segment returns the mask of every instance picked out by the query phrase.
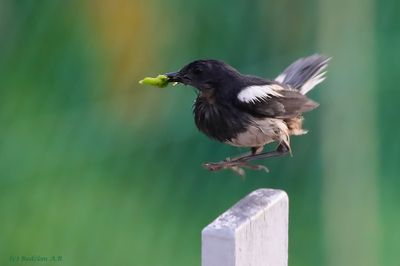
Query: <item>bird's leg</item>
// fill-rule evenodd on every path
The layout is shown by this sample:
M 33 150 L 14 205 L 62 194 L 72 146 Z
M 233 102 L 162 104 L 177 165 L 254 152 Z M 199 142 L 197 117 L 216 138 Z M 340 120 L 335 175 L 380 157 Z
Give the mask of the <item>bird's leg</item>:
M 264 170 L 267 172 L 269 172 L 268 168 L 262 165 L 251 164 L 251 163 L 245 161 L 241 161 L 239 158 L 239 160 L 231 161 L 224 161 L 213 163 L 207 163 L 203 164 L 203 167 L 211 171 L 218 171 L 224 169 L 230 169 L 242 176 L 244 176 L 244 170 L 241 168 L 247 168 L 253 170 Z
M 253 155 L 261 153 L 264 147 L 262 146 L 258 146 L 260 147 L 251 147 L 251 151 L 240 155 L 232 158 L 229 157 L 222 161 L 220 162 L 228 162 L 237 161 L 243 158 Z
M 231 159 L 227 158 L 226 160 L 215 163 L 209 163 L 203 164 L 203 167 L 211 171 L 216 171 L 229 168 L 237 172 L 240 176 L 244 174 L 242 167 L 248 168 L 254 170 L 264 170 L 268 172 L 268 170 L 265 166 L 261 165 L 250 164 L 249 161 L 269 158 L 273 157 L 282 156 L 290 152 L 290 149 L 287 144 L 281 142 L 275 151 L 266 152 L 264 153 L 259 153 L 262 151 L 262 147 L 252 148 L 251 154 L 247 154 Z
M 240 167 L 245 167 L 254 170 L 259 170 L 263 169 L 267 171 L 269 170 L 264 166 L 250 164 L 244 161 L 242 161 L 243 158 L 247 158 L 260 153 L 263 149 L 263 145 L 259 147 L 252 147 L 250 152 L 241 155 L 233 158 L 227 158 L 224 160 L 219 162 L 211 163 L 207 163 L 203 164 L 203 167 L 211 171 L 216 171 L 229 168 L 233 170 L 243 177 L 244 174 L 244 170 Z
M 284 143 L 280 143 L 276 150 L 274 151 L 267 152 L 245 156 L 241 158 L 240 157 L 240 161 L 247 162 L 255 160 L 264 159 L 282 156 L 287 154 L 290 153 L 290 147 L 288 147 L 288 145 Z
M 250 152 L 245 153 L 240 155 L 236 157 L 231 158 L 229 157 L 223 160 L 223 161 L 212 163 L 206 163 L 202 165 L 209 170 L 214 171 L 229 167 L 235 164 L 234 162 L 240 161 L 242 158 L 246 158 L 252 155 L 260 153 L 263 149 L 263 146 L 259 146 L 261 147 L 252 147 Z

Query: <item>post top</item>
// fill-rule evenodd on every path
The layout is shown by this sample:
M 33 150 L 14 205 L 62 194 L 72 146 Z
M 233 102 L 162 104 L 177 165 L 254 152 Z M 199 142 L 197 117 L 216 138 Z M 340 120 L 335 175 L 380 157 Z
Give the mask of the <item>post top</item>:
M 235 234 L 235 231 L 245 224 L 249 223 L 258 216 L 256 214 L 262 214 L 267 209 L 281 201 L 288 202 L 288 197 L 285 191 L 276 189 L 259 189 L 254 191 L 238 202 L 228 210 L 221 215 L 215 220 L 202 230 L 202 235 L 212 235 L 225 238 L 233 238 Z

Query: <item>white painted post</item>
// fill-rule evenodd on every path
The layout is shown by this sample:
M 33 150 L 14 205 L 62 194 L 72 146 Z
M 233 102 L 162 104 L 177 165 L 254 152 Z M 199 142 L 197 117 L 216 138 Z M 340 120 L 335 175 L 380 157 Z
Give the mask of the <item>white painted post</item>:
M 259 189 L 251 193 L 241 200 L 202 230 L 202 266 L 287 266 L 288 260 L 288 196 L 284 191 L 271 189 Z

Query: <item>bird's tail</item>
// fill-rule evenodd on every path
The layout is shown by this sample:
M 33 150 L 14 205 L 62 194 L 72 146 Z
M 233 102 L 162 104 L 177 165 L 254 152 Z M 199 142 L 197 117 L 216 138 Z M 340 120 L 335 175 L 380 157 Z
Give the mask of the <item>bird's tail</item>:
M 304 95 L 314 88 L 318 84 L 322 82 L 325 78 L 326 71 L 323 71 L 327 68 L 328 62 L 332 58 L 321 55 L 316 54 L 311 56 L 299 59 L 293 63 L 282 72 L 275 80 L 281 83 L 286 84 L 300 91 Z

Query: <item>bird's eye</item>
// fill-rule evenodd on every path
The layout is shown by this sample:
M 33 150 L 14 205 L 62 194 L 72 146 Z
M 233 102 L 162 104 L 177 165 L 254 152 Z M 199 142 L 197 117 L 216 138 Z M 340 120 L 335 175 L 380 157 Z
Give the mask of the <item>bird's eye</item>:
M 201 69 L 197 67 L 193 69 L 193 73 L 196 75 L 198 75 L 202 73 L 202 69 Z

